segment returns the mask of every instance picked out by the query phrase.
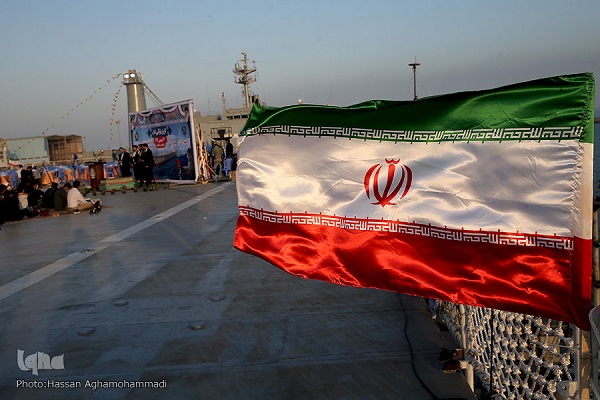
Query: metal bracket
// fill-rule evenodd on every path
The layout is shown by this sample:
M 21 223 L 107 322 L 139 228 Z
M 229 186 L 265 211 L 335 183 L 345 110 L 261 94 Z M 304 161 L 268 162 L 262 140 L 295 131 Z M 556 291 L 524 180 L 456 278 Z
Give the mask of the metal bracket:
M 577 392 L 577 382 L 571 381 L 560 381 L 557 385 L 557 393 L 560 395 L 564 397 L 573 397 Z

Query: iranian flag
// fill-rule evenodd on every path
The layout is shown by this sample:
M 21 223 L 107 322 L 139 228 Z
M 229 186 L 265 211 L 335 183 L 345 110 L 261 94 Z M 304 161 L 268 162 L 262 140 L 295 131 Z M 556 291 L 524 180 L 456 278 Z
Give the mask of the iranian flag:
M 262 258 L 293 275 L 357 287 L 377 288 L 440 300 L 536 315 L 570 322 L 589 330 L 587 315 L 591 307 L 593 113 L 594 79 L 589 73 L 543 79 L 489 90 L 459 93 L 408 101 L 371 101 L 348 107 L 304 105 L 274 108 L 254 104 L 239 151 L 237 183 L 239 214 L 234 241 L 235 248 Z

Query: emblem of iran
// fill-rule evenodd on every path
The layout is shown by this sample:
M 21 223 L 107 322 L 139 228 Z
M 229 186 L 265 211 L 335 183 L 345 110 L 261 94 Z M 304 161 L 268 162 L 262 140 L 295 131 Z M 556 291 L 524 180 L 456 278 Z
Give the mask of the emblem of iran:
M 364 178 L 364 185 L 367 197 L 371 200 L 377 200 L 371 204 L 375 205 L 380 204 L 383 208 L 387 205 L 397 205 L 391 201 L 398 196 L 398 200 L 406 196 L 410 188 L 412 181 L 412 171 L 408 166 L 404 165 L 398 166 L 400 159 L 396 160 L 392 159 L 384 159 L 388 166 L 386 168 L 380 164 L 373 165 L 367 172 Z

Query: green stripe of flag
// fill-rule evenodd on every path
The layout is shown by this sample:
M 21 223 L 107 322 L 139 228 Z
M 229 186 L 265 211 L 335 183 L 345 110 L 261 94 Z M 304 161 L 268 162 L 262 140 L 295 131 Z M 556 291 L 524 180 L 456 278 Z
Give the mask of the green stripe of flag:
M 486 90 L 451 94 L 425 98 L 415 101 L 398 101 L 374 100 L 347 107 L 308 105 L 297 105 L 278 108 L 268 107 L 255 103 L 244 132 L 257 127 L 262 131 L 269 131 L 268 127 L 334 127 L 342 129 L 399 132 L 437 132 L 438 140 L 429 138 L 415 141 L 512 140 L 556 140 L 553 136 L 525 135 L 506 135 L 495 139 L 491 136 L 472 139 L 454 139 L 450 136 L 440 139 L 444 132 L 484 132 L 492 130 L 499 132 L 520 130 L 534 132 L 539 131 L 548 132 L 552 129 L 579 128 L 576 136 L 560 137 L 559 140 L 576 139 L 593 144 L 594 77 L 591 73 L 553 77 Z M 382 140 L 370 137 L 361 139 Z

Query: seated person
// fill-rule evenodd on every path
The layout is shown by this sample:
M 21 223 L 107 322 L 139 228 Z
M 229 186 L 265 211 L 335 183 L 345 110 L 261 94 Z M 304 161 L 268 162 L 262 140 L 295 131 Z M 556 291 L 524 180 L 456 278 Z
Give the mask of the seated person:
M 67 193 L 72 187 L 70 183 L 66 182 L 62 188 L 57 189 L 54 195 L 54 209 L 57 211 L 65 211 L 67 208 Z
M 36 208 L 41 206 L 42 201 L 44 194 L 39 188 L 39 183 L 34 180 L 30 185 L 26 187 L 25 191 L 27 194 L 28 206 L 31 207 Z
M 11 221 L 17 221 L 23 219 L 24 215 L 19 206 L 19 202 L 17 192 L 13 190 L 8 190 L 5 185 L 0 185 L 0 222 Z
M 229 155 L 225 160 L 223 163 L 223 169 L 225 176 L 229 176 L 232 169 L 232 166 L 233 160 L 231 155 Z
M 28 201 L 29 195 L 27 192 L 27 186 L 23 184 L 19 184 L 17 187 L 17 196 L 19 204 L 19 207 L 25 217 L 31 218 L 39 215 L 39 212 L 29 205 Z
M 73 187 L 68 191 L 67 196 L 67 207 L 70 212 L 78 212 L 92 208 L 93 204 L 91 200 L 84 198 L 79 190 L 79 188 L 81 185 L 80 181 L 76 180 L 73 183 Z
M 42 203 L 44 207 L 50 209 L 54 209 L 54 200 L 55 194 L 58 189 L 58 183 L 56 182 L 52 182 L 50 188 L 45 191 L 43 198 Z

